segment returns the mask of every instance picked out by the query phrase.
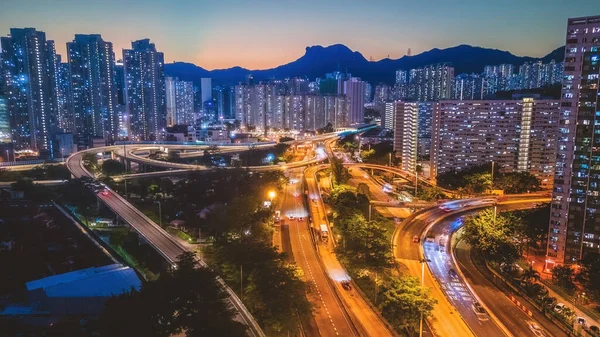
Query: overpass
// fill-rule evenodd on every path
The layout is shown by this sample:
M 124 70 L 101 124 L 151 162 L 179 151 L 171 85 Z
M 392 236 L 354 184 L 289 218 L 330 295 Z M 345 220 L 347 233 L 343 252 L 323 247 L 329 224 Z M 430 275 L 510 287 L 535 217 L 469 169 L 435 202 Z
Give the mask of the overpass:
M 168 262 L 174 266 L 178 257 L 188 249 L 177 241 L 161 227 L 156 224 L 135 207 L 117 193 L 107 188 L 106 193 L 97 193 L 96 195 L 104 204 L 125 221 L 150 245 Z M 138 156 L 133 154 L 138 148 L 162 146 L 162 144 L 123 144 L 90 149 L 78 152 L 70 156 L 66 161 L 66 166 L 75 178 L 80 178 L 84 176 L 94 177 L 83 165 L 83 157 L 84 153 L 116 152 L 123 148 L 123 156 L 132 161 L 131 157 L 145 164 L 177 169 L 177 173 L 193 170 L 208 170 L 213 168 L 184 164 L 163 162 Z M 227 292 L 242 321 L 246 324 L 252 336 L 259 337 L 265 336 L 263 332 L 247 309 L 238 297 L 225 283 L 222 279 L 218 277 L 218 281 Z M 319 162 L 327 158 L 325 154 L 305 161 L 283 165 L 278 165 L 254 167 L 246 167 L 254 171 L 285 170 L 294 167 L 300 167 Z M 317 141 L 335 138 L 338 134 L 330 134 L 315 137 L 305 141 Z M 193 147 L 197 148 L 205 145 L 186 145 L 174 144 L 174 146 Z M 166 174 L 171 175 L 173 171 L 165 172 L 152 172 L 153 175 Z M 233 145 L 230 149 L 240 150 L 240 145 Z M 199 260 L 200 265 L 207 266 L 203 260 Z M 273 147 L 274 143 L 262 145 Z M 242 147 L 248 150 L 248 145 Z
M 433 207 L 437 205 L 437 203 L 433 202 L 402 202 L 394 201 L 390 202 L 380 201 L 370 201 L 370 205 L 378 207 L 399 208 L 428 208 Z
M 364 169 L 370 169 L 382 171 L 394 174 L 402 177 L 410 181 L 415 177 L 399 168 L 382 165 L 375 164 L 359 163 L 344 163 L 345 166 L 354 167 L 358 167 Z M 450 196 L 458 196 L 458 193 L 455 191 L 443 188 L 436 185 L 430 182 L 429 180 L 419 177 L 419 182 L 432 187 L 436 187 L 444 193 Z
M 170 264 L 174 266 L 178 257 L 188 249 L 182 245 L 163 229 L 151 220 L 117 193 L 108 189 L 106 195 L 102 193 L 97 193 L 97 197 L 109 208 L 134 228 L 141 238 L 149 244 Z M 218 278 L 218 281 L 228 294 L 231 302 L 239 314 L 241 319 L 249 329 L 252 336 L 259 337 L 265 336 L 258 324 L 238 297 L 225 283 L 222 279 Z M 83 154 L 98 152 L 99 148 L 94 148 L 76 153 L 69 157 L 66 162 L 67 167 L 75 178 L 80 178 L 84 176 L 94 177 L 91 173 L 84 168 L 83 163 Z M 207 266 L 203 260 L 199 260 L 200 265 Z

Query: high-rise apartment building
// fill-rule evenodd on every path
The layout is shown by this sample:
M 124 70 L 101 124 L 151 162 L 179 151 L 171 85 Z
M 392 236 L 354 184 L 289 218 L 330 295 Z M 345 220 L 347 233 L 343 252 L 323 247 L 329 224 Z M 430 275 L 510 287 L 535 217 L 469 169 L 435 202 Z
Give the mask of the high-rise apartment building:
M 396 156 L 400 158 L 400 167 L 405 171 L 412 173 L 416 173 L 417 157 L 418 119 L 418 103 L 413 102 L 395 101 L 395 124 L 393 148 L 396 153 Z
M 125 82 L 125 99 L 128 118 L 129 140 L 156 140 L 162 137 L 166 124 L 166 100 L 164 66 L 164 56 L 162 52 L 158 52 L 154 44 L 148 38 L 132 42 L 132 49 L 123 49 L 123 55 Z
M 574 263 L 582 259 L 587 252 L 599 252 L 600 226 L 600 150 L 597 139 L 600 129 L 600 16 L 568 18 L 562 86 L 558 142 L 549 228 L 547 256 L 547 269 L 551 268 L 554 264 Z
M 346 96 L 350 101 L 350 107 L 349 114 L 346 119 L 346 123 L 350 125 L 355 124 L 362 124 L 364 121 L 364 95 L 366 82 L 362 81 L 360 78 L 353 77 L 343 82 L 344 92 Z
M 392 88 L 389 86 L 384 84 L 380 84 L 376 86 L 375 93 L 373 101 L 375 104 L 380 105 L 392 99 Z
M 195 122 L 194 103 L 194 94 L 193 83 L 188 81 L 182 81 L 177 78 L 169 77 L 165 77 L 166 97 L 167 126 L 180 125 L 191 125 Z
M 346 118 L 349 117 L 351 104 L 347 96 L 329 95 L 325 96 L 313 94 L 281 94 L 285 91 L 277 82 L 270 82 L 253 85 L 235 85 L 235 118 L 240 121 L 243 126 L 251 126 L 262 131 L 266 129 L 287 129 L 299 131 L 308 130 L 314 130 L 325 127 L 329 122 L 335 128 L 349 125 Z
M 11 143 L 11 131 L 9 121 L 9 114 L 7 100 L 5 95 L 0 86 L 0 143 Z M 7 160 L 8 158 L 4 159 Z
M 43 152 L 47 155 L 53 155 L 52 130 L 52 116 L 56 115 L 55 109 L 56 90 L 51 86 L 56 82 L 52 80 L 53 70 L 48 64 L 55 61 L 54 48 L 49 49 L 45 33 L 32 28 L 10 28 L 10 36 L 1 38 L 3 79 L 5 83 L 5 88 L 10 119 L 11 137 L 15 150 L 29 150 Z
M 77 34 L 72 42 L 67 43 L 67 51 L 70 75 L 71 105 L 71 114 L 74 118 L 78 145 L 81 148 L 88 148 L 93 146 L 93 138 L 102 136 L 108 144 L 118 139 L 119 127 L 119 117 L 117 109 L 117 93 L 115 79 L 113 43 L 104 41 L 100 35 L 96 34 L 85 35 Z
M 373 92 L 371 83 L 365 82 L 365 95 L 364 102 L 366 103 L 370 103 L 372 100 L 372 94 Z M 377 95 L 376 93 L 375 95 Z
M 72 115 L 71 102 L 72 104 L 71 91 L 71 80 L 70 76 L 69 63 L 63 62 L 61 57 L 57 54 L 57 76 L 56 74 L 57 82 L 57 116 L 56 116 L 59 132 L 63 133 L 67 132 L 71 133 L 75 133 L 75 121 Z
M 418 102 L 418 112 L 417 135 L 417 156 L 419 160 L 424 160 L 429 161 L 430 157 L 431 144 L 432 124 L 433 112 L 437 105 L 437 102 Z
M 527 97 L 522 99 L 506 100 L 451 101 L 440 101 L 434 108 L 431 145 L 431 176 L 435 177 L 437 174 L 453 170 L 462 170 L 466 168 L 494 162 L 500 170 L 508 172 L 522 171 L 531 173 L 539 179 L 544 187 L 551 187 L 553 175 L 552 168 L 556 160 L 556 141 L 558 133 L 559 100 L 536 99 Z
M 452 96 L 452 88 L 454 81 L 454 68 L 447 64 L 435 64 L 416 69 L 412 69 L 411 68 L 407 95 L 409 99 L 421 101 L 430 101 L 446 99 L 450 99 Z
M 484 85 L 485 81 L 483 76 L 476 74 L 461 74 L 455 77 L 453 89 L 453 93 L 452 97 L 456 100 L 476 100 L 483 99 L 485 95 L 484 92 Z
M 381 118 L 381 127 L 384 129 L 394 130 L 395 124 L 395 122 L 396 102 L 392 101 L 389 101 L 383 104 L 385 104 Z
M 205 103 L 212 100 L 212 79 L 210 78 L 201 78 L 201 106 L 204 106 Z

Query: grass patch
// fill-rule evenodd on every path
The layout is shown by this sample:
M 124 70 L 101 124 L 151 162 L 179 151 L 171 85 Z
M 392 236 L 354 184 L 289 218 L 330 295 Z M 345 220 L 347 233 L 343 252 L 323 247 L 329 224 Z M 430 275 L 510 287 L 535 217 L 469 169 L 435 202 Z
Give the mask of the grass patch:
M 166 231 L 171 234 L 176 236 L 185 241 L 191 243 L 197 243 L 197 239 L 182 231 L 181 230 L 170 227 L 167 227 Z

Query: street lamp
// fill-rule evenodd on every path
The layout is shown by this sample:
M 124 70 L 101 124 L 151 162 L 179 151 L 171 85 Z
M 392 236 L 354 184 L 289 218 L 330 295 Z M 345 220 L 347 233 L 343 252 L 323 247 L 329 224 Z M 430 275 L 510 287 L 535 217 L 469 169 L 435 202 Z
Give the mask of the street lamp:
M 162 226 L 162 214 L 161 205 L 161 201 L 156 201 L 154 202 L 158 204 L 159 212 L 159 224 L 161 228 Z
M 272 190 L 268 192 L 268 196 L 270 199 L 270 200 L 272 204 L 274 197 L 275 199 L 276 194 L 275 191 Z
M 421 265 L 422 268 L 421 273 L 421 287 L 424 288 L 424 284 L 425 266 L 425 262 L 428 260 L 424 259 L 420 259 L 419 261 Z M 423 333 L 423 314 L 421 310 L 420 320 L 419 331 L 419 337 L 422 337 Z

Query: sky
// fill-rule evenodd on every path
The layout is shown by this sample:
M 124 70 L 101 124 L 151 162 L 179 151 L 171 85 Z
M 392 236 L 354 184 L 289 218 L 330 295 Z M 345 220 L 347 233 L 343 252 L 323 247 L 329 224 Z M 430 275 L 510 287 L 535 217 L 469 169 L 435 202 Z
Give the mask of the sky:
M 0 0 L 0 36 L 7 36 L 10 28 L 33 27 L 46 33 L 46 37 L 55 41 L 58 53 L 65 59 L 66 42 L 71 41 L 75 34 L 101 34 L 104 40 L 112 42 L 117 59 L 122 58 L 122 49 L 131 47 L 131 41 L 148 38 L 164 53 L 166 62 L 180 61 L 193 63 L 209 70 L 239 66 L 251 69 L 266 69 L 293 61 L 302 56 L 307 46 L 341 44 L 361 53 L 368 59 L 399 58 L 405 55 L 410 47 L 412 55 L 434 48 L 445 48 L 463 44 L 506 50 L 518 56 L 541 57 L 564 44 L 567 19 L 571 17 L 600 15 L 600 7 L 596 0 L 459 0 L 209 0 Z

